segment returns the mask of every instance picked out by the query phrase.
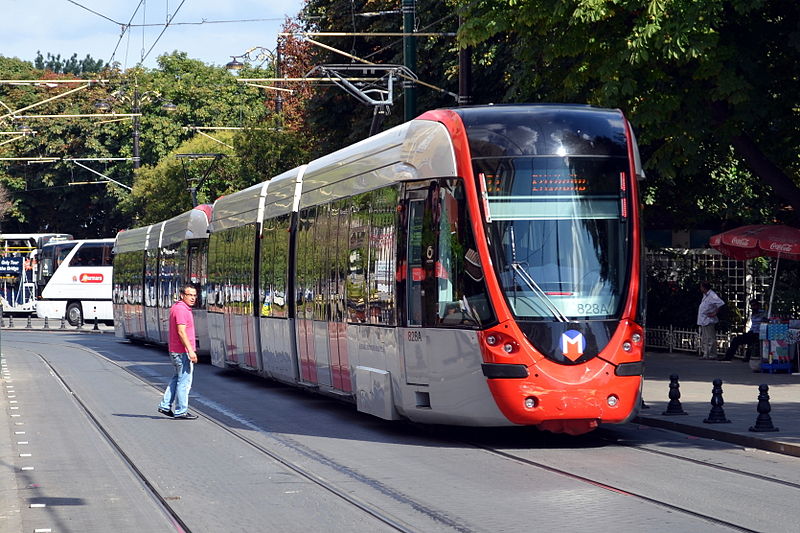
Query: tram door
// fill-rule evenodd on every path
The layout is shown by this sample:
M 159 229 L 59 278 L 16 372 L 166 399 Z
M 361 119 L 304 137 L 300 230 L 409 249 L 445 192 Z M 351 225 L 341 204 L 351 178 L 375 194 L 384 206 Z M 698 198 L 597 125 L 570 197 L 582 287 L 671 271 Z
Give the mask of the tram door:
M 435 250 L 431 228 L 431 212 L 430 205 L 426 200 L 426 190 L 409 192 L 407 223 L 406 297 L 407 307 L 406 312 L 408 328 L 400 341 L 403 348 L 406 383 L 427 385 L 429 381 L 426 351 L 426 331 L 423 327 L 426 313 L 426 291 L 430 291 L 427 280 L 432 277 L 435 261 L 434 255 Z

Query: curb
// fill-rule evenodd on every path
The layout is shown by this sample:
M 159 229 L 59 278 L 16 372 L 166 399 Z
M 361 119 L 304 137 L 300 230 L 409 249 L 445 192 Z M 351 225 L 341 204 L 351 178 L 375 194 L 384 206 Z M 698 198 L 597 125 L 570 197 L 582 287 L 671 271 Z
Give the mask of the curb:
M 754 436 L 725 432 L 706 427 L 680 423 L 670 420 L 637 416 L 632 422 L 647 426 L 674 431 L 698 437 L 711 439 L 751 448 L 759 449 L 791 456 L 800 457 L 800 445 L 782 442 L 778 442 Z

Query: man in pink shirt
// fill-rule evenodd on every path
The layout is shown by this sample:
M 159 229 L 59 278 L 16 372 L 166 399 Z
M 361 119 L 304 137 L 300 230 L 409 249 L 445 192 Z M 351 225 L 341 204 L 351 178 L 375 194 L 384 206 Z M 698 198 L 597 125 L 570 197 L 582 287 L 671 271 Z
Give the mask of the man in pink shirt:
M 185 284 L 180 290 L 180 299 L 170 308 L 169 323 L 169 334 L 168 349 L 175 372 L 166 389 L 162 400 L 158 408 L 160 413 L 179 419 L 197 419 L 197 416 L 188 412 L 188 406 L 189 392 L 192 384 L 193 364 L 197 362 L 194 321 L 192 313 L 192 309 L 197 297 L 197 292 L 193 284 Z M 171 410 L 174 401 L 176 410 Z

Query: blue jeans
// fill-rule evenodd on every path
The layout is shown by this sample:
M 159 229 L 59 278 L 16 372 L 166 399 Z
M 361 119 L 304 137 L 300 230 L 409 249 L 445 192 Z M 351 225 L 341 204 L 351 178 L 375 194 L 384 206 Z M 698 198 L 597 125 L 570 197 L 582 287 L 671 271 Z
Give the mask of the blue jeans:
M 174 401 L 175 404 L 174 415 L 182 415 L 188 411 L 188 406 L 189 392 L 192 384 L 193 366 L 189 358 L 187 353 L 179 353 L 169 352 L 175 372 L 166 389 L 162 400 L 159 407 L 163 409 L 170 409 Z

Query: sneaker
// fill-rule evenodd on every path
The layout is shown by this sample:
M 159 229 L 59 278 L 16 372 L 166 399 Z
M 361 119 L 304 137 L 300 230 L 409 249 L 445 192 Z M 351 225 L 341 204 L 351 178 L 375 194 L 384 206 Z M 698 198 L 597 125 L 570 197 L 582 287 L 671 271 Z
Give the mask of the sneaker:
M 175 419 L 184 419 L 193 420 L 198 418 L 198 416 L 190 413 L 187 411 L 188 412 L 178 415 L 173 415 Z
M 169 417 L 174 417 L 174 414 L 172 410 L 170 409 L 166 409 L 158 407 L 158 412 L 165 415 Z

